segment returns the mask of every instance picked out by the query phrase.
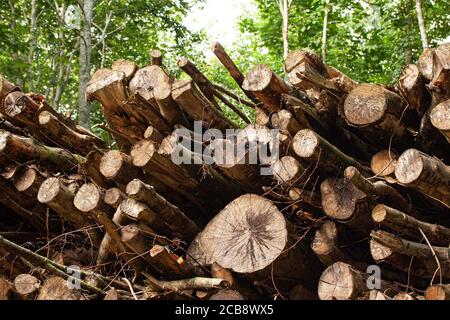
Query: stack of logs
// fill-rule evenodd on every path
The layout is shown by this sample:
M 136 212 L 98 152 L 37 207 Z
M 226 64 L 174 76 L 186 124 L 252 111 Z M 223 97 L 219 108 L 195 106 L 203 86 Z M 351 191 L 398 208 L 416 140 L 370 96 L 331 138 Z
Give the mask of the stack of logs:
M 358 83 L 332 66 L 326 65 L 312 51 L 300 50 L 290 52 L 285 61 L 285 80 L 264 64 L 257 65 L 244 76 L 220 44 L 216 42 L 211 49 L 243 92 L 242 96 L 213 83 L 187 58 L 178 59 L 178 65 L 191 79 L 178 81 L 166 71 L 160 50 L 151 51 L 151 64 L 140 68 L 132 61 L 118 60 L 108 69 L 97 70 L 88 84 L 87 98 L 100 103 L 105 122 L 101 127 L 112 139 L 110 145 L 50 107 L 42 95 L 25 92 L 0 76 L 0 299 L 342 299 L 385 300 L 450 299 L 450 61 L 450 43 L 425 50 L 417 64 L 406 65 L 396 86 Z M 216 150 L 237 139 L 247 147 L 246 152 L 224 163 L 206 161 L 203 153 L 208 153 L 216 160 L 222 156 Z M 249 163 L 251 141 L 259 146 L 279 144 L 279 157 Z M 172 161 L 173 151 L 180 152 L 179 128 L 189 133 L 191 148 L 182 147 L 183 159 L 190 159 L 191 163 Z M 198 122 L 201 130 L 216 129 L 223 136 L 206 139 L 199 134 Z M 225 130 L 245 127 L 237 137 L 225 136 Z M 273 175 L 262 175 L 262 168 L 269 170 Z

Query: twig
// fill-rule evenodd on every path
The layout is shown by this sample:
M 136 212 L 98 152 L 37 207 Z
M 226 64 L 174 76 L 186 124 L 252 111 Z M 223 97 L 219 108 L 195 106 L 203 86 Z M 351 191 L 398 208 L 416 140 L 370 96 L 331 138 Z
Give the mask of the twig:
M 434 258 L 436 262 L 438 267 L 434 273 L 430 283 L 430 285 L 432 285 L 436 274 L 439 270 L 440 280 L 440 284 L 442 284 L 442 272 L 440 263 L 433 248 L 425 234 L 420 227 L 418 228 L 422 236 L 425 240 L 432 253 Z

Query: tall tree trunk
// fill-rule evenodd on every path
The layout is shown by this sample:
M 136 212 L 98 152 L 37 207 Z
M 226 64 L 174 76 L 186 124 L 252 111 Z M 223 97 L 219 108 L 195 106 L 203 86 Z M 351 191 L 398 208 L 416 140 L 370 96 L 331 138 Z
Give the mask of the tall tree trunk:
M 322 60 L 325 64 L 326 63 L 327 45 L 327 28 L 328 20 L 329 4 L 329 0 L 324 0 L 323 5 L 324 3 L 324 14 L 323 23 L 322 42 Z
M 408 65 L 412 63 L 412 48 L 411 50 L 412 44 L 412 32 L 413 26 L 412 9 L 413 11 L 412 4 L 412 0 L 408 0 L 407 7 L 407 44 L 405 50 L 405 64 Z
M 90 78 L 90 64 L 92 45 L 91 30 L 94 4 L 94 0 L 82 0 L 82 17 L 80 33 L 80 47 L 79 60 L 80 72 L 79 95 L 79 123 L 84 127 L 89 128 L 89 121 L 91 110 L 91 104 L 87 101 L 85 93 L 86 93 L 86 88 Z
M 428 41 L 426 31 L 425 22 L 422 13 L 422 1 L 420 0 L 416 0 L 416 8 L 418 19 L 418 24 L 419 26 L 422 43 L 422 45 L 424 49 L 428 48 Z
M 280 11 L 282 18 L 282 31 L 283 51 L 283 55 L 284 59 L 286 59 L 288 52 L 288 28 L 289 10 L 292 0 L 278 0 L 278 3 Z
M 30 40 L 28 58 L 28 90 L 33 92 L 33 79 L 35 78 L 33 72 L 33 63 L 37 40 L 37 17 L 38 17 L 36 5 L 36 0 L 31 0 L 30 29 Z

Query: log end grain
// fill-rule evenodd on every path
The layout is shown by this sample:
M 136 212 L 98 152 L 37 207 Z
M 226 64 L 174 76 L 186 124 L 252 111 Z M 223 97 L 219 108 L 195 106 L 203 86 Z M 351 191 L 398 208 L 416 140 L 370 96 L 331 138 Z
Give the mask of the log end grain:
M 408 184 L 413 182 L 419 178 L 424 168 L 424 163 L 420 151 L 413 149 L 409 149 L 401 154 L 395 167 L 395 176 L 398 181 L 403 184 Z
M 302 129 L 296 133 L 293 139 L 292 144 L 294 151 L 299 157 L 303 158 L 307 158 L 311 157 L 315 154 L 316 150 L 320 143 L 319 139 L 317 135 L 313 130 L 307 129 Z
M 92 183 L 86 183 L 79 188 L 74 198 L 74 204 L 77 209 L 83 212 L 88 212 L 97 208 L 101 197 L 100 191 L 96 185 Z

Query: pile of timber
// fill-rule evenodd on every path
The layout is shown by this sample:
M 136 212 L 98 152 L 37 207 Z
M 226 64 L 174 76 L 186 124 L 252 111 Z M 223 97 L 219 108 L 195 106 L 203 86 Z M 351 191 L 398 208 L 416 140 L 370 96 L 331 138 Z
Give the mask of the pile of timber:
M 406 65 L 396 86 L 358 83 L 308 50 L 291 51 L 285 61 L 285 77 L 278 75 L 266 64 L 258 64 L 244 76 L 220 44 L 216 42 L 211 49 L 243 92 L 238 94 L 213 83 L 188 59 L 180 58 L 176 64 L 190 77 L 188 81 L 175 79 L 164 66 L 161 52 L 153 49 L 149 65 L 141 67 L 129 60 L 118 60 L 110 68 L 97 70 L 88 84 L 87 98 L 99 102 L 106 123 L 100 126 L 111 138 L 106 142 L 53 109 L 40 94 L 25 92 L 0 76 L 0 299 L 214 299 L 294 299 L 383 300 L 450 299 L 450 43 L 425 50 L 416 65 Z M 247 149 L 226 163 L 221 162 L 220 147 L 239 139 Z M 258 146 L 279 145 L 279 156 L 249 161 L 256 141 Z M 193 163 L 176 163 L 171 155 L 180 149 L 179 128 L 188 133 L 191 147 L 182 146 L 183 158 Z M 220 137 L 197 140 L 199 130 L 193 122 L 200 123 L 200 130 L 216 129 Z M 225 130 L 244 128 L 238 136 L 228 137 Z M 206 161 L 204 153 L 209 153 L 215 162 Z M 265 168 L 273 175 L 261 174 Z

